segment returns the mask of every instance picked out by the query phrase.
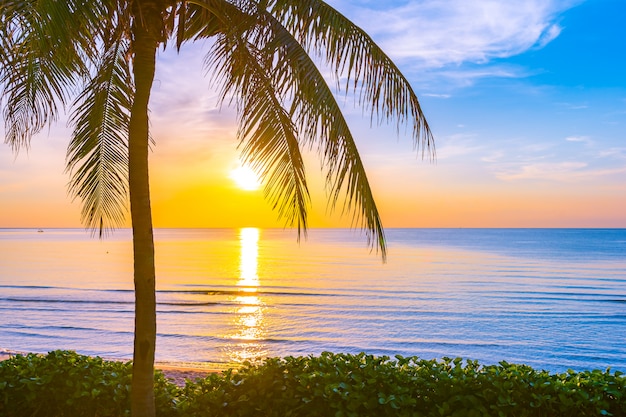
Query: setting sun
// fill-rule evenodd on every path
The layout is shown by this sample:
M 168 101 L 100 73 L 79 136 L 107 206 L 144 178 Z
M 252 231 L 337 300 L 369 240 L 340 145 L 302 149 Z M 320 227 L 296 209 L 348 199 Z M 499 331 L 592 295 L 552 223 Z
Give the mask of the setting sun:
M 234 180 L 238 187 L 243 190 L 250 191 L 254 191 L 260 188 L 260 182 L 258 177 L 254 171 L 250 168 L 246 166 L 242 166 L 232 170 L 230 173 L 230 178 Z

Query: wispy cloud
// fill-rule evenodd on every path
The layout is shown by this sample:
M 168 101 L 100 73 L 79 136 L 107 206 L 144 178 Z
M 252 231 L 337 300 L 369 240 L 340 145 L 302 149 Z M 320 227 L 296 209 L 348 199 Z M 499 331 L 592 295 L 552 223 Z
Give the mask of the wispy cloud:
M 488 163 L 494 163 L 498 162 L 506 155 L 505 152 L 501 151 L 493 151 L 488 154 L 482 157 L 481 161 Z
M 564 139 L 568 142 L 581 143 L 582 143 L 589 146 L 593 145 L 593 141 L 590 137 L 586 136 L 569 136 Z
M 612 148 L 604 149 L 598 152 L 598 157 L 603 158 L 608 158 L 622 160 L 626 160 L 626 148 L 622 147 L 614 147 Z
M 583 110 L 588 108 L 590 107 L 586 104 L 582 104 L 570 103 L 565 102 L 563 103 L 556 103 L 557 106 L 562 107 L 569 110 Z
M 447 99 L 451 97 L 451 95 L 449 94 L 428 93 L 427 93 L 423 93 L 422 96 L 430 97 L 435 98 Z
M 518 180 L 530 180 L 572 181 L 575 178 L 579 178 L 583 173 L 581 171 L 589 165 L 583 162 L 559 162 L 547 163 L 529 163 L 520 165 L 516 165 L 505 168 L 495 174 L 497 178 L 505 181 Z
M 505 181 L 535 180 L 567 183 L 597 181 L 600 177 L 606 180 L 611 178 L 618 180 L 626 174 L 626 167 L 621 164 L 610 166 L 595 163 L 579 161 L 550 161 L 528 160 L 529 161 L 509 162 L 494 166 L 496 178 Z
M 442 160 L 450 158 L 462 157 L 482 151 L 484 147 L 476 143 L 476 136 L 472 134 L 455 134 L 441 139 L 442 145 L 437 147 L 437 159 Z
M 445 86 L 450 87 L 465 87 L 474 85 L 478 80 L 488 78 L 522 78 L 529 75 L 528 71 L 523 68 L 510 65 L 493 64 L 489 63 L 482 65 L 468 65 L 458 66 L 454 65 L 449 67 L 437 69 L 434 71 L 429 71 L 421 72 L 419 78 L 424 81 L 443 79 L 445 80 Z
M 521 2 L 506 2 L 499 0 L 449 0 L 444 2 L 437 0 L 413 0 L 380 10 L 381 6 L 367 1 L 356 2 L 336 1 L 330 3 L 335 3 L 367 31 L 395 58 L 406 58 L 418 61 L 425 66 L 436 68 L 452 64 L 473 63 L 484 63 L 495 58 L 509 57 L 534 48 L 541 48 L 560 35 L 562 28 L 558 21 L 559 14 L 581 2 L 573 0 L 528 0 Z

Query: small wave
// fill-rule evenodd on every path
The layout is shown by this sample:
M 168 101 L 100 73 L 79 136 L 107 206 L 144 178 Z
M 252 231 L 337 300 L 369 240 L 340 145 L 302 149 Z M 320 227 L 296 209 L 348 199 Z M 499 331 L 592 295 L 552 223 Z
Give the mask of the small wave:
M 32 285 L 4 285 L 0 284 L 0 288 L 4 288 L 23 289 L 66 289 L 68 288 L 50 286 Z
M 0 305 L 0 310 L 5 310 L 11 312 L 18 311 L 22 311 L 28 314 L 35 312 L 39 313 L 42 312 L 49 312 L 54 314 L 56 313 L 65 312 L 76 313 L 76 310 L 68 308 L 69 309 L 46 307 L 41 305 L 37 305 L 36 308 L 34 306 L 30 305 L 22 307 L 12 305 L 5 307 Z M 135 311 L 132 307 L 128 309 L 116 309 L 112 312 L 111 309 L 101 308 L 97 309 L 89 308 L 80 308 L 80 314 L 90 313 L 94 313 L 99 314 L 105 313 L 109 314 L 112 313 L 116 315 L 126 315 L 131 314 Z
M 228 290 L 203 290 L 199 289 L 181 290 L 158 290 L 157 294 L 183 294 L 206 295 L 215 296 L 215 295 L 238 296 L 265 295 L 284 296 L 299 296 L 322 297 L 332 297 L 341 296 L 341 294 L 308 292 L 292 292 L 263 290 L 258 290 L 257 287 L 245 287 L 245 288 Z M 256 290 L 254 291 L 246 291 L 246 288 Z
M 157 315 L 204 315 L 208 314 L 215 315 L 222 315 L 229 316 L 233 313 L 229 311 L 211 311 L 209 312 L 205 310 L 157 310 Z
M 32 285 L 24 285 L 4 284 L 0 284 L 0 289 L 5 288 L 9 289 L 42 290 L 69 290 L 73 291 L 94 292 L 110 292 L 127 293 L 131 293 L 135 291 L 132 289 L 109 289 L 87 288 L 74 287 L 54 286 Z
M 57 303 L 70 304 L 110 304 L 131 305 L 135 303 L 132 301 L 102 300 L 87 300 L 65 299 L 34 298 L 18 298 L 9 297 L 5 298 L 0 298 L 1 301 L 17 302 L 28 303 L 48 303 L 53 304 Z
M 157 305 L 174 306 L 203 306 L 218 305 L 222 305 L 229 304 L 231 303 L 213 302 L 157 302 Z

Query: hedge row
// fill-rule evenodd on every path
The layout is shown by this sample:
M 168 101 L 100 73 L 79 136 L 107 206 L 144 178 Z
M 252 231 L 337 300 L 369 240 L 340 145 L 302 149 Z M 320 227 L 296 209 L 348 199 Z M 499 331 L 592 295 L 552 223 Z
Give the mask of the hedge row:
M 393 359 L 362 354 L 357 355 L 324 353 L 320 356 L 271 358 L 258 365 L 248 364 L 237 370 L 228 370 L 187 384 L 181 388 L 166 380 L 161 372 L 156 372 L 155 385 L 158 415 L 163 417 L 248 416 L 346 417 L 351 416 L 520 416 L 626 416 L 626 379 L 620 372 L 602 371 L 569 372 L 558 374 L 535 370 L 528 366 L 502 362 L 498 365 L 483 366 L 474 361 L 445 358 L 439 361 L 397 356 Z M 0 363 L 0 416 L 78 416 L 100 417 L 129 415 L 129 393 L 132 367 L 130 363 L 112 362 L 64 351 L 55 351 L 45 355 L 19 355 Z

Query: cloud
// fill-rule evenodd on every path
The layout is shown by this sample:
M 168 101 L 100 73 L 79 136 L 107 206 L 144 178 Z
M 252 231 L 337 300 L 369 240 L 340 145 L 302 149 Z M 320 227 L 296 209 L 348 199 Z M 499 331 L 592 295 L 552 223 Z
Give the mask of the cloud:
M 500 161 L 505 155 L 506 154 L 502 151 L 492 151 L 492 152 L 485 156 L 481 157 L 481 161 L 488 163 L 496 163 Z
M 471 68 L 467 65 L 462 67 L 444 68 L 429 73 L 420 73 L 420 80 L 428 80 L 429 76 L 438 79 L 446 79 L 445 86 L 450 87 L 465 87 L 473 85 L 480 79 L 491 78 L 520 78 L 528 76 L 528 72 L 521 68 L 508 65 L 500 65 L 487 64 Z
M 554 103 L 558 106 L 564 108 L 568 110 L 582 110 L 587 109 L 590 107 L 586 104 L 574 103 L 564 102 L 560 102 L 558 103 Z
M 445 138 L 441 138 L 442 145 L 437 147 L 436 151 L 437 153 L 437 160 L 442 160 L 450 158 L 463 157 L 481 151 L 484 147 L 475 143 L 475 135 L 471 134 L 455 134 Z
M 615 148 L 610 148 L 602 150 L 598 153 L 598 157 L 603 158 L 608 158 L 622 160 L 626 160 L 626 148 L 614 147 Z
M 436 98 L 447 99 L 451 97 L 451 95 L 449 94 L 428 93 L 423 93 L 422 96 Z
M 193 140 L 213 143 L 217 140 L 224 139 L 234 141 L 237 126 L 235 112 L 228 102 L 221 106 L 217 89 L 211 85 L 212 79 L 211 75 L 204 75 L 203 60 L 206 50 L 201 43 L 185 45 L 178 54 L 173 48 L 160 53 L 151 98 L 151 128 L 158 144 L 171 141 L 173 146 L 177 146 L 181 135 L 185 135 L 187 142 Z
M 534 48 L 542 48 L 560 35 L 562 29 L 558 21 L 559 14 L 581 2 L 574 0 L 529 0 L 513 2 L 497 0 L 447 0 L 413 0 L 388 6 L 381 10 L 381 6 L 370 1 L 334 1 L 337 7 L 362 27 L 395 59 L 406 59 L 417 63 L 420 67 L 439 68 L 450 65 L 458 65 L 466 63 L 486 63 L 492 59 L 510 57 Z
M 536 179 L 541 180 L 564 181 L 572 180 L 575 176 L 579 176 L 581 170 L 587 167 L 587 163 L 581 162 L 556 162 L 552 163 L 530 163 L 511 167 L 497 173 L 496 177 L 504 181 Z
M 593 142 L 590 137 L 586 136 L 569 136 L 565 138 L 566 141 L 571 142 L 578 143 L 582 143 L 586 145 L 593 145 Z
M 577 183 L 587 181 L 595 181 L 601 177 L 608 177 L 623 176 L 626 172 L 626 167 L 622 166 L 614 167 L 590 167 L 586 162 L 568 161 L 563 162 L 556 162 L 534 163 L 523 164 L 515 166 L 511 166 L 496 173 L 496 177 L 501 180 L 507 181 L 526 180 L 538 180 L 571 183 Z

